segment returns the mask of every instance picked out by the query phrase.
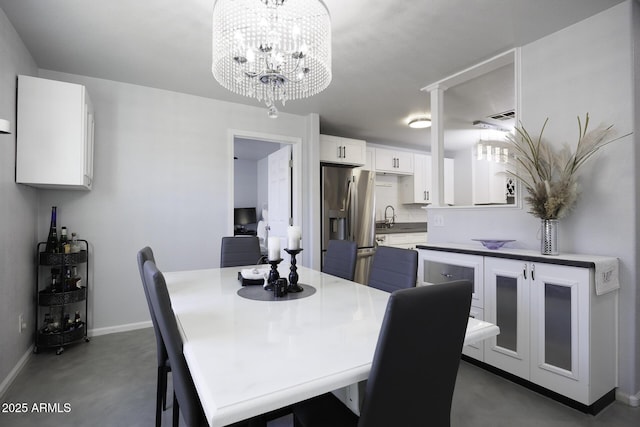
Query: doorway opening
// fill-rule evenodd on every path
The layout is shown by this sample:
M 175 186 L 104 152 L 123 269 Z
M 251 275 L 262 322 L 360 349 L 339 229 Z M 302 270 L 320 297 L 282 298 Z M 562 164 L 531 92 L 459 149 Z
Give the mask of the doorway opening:
M 266 255 L 268 238 L 276 236 L 282 240 L 281 249 L 285 248 L 287 226 L 291 224 L 301 225 L 302 213 L 301 199 L 300 138 L 236 131 L 232 131 L 230 141 L 234 155 L 230 169 L 232 175 L 230 181 L 232 185 L 229 219 L 229 230 L 233 235 L 242 234 L 255 235 L 260 238 L 261 249 Z M 236 213 L 248 212 L 246 208 L 255 209 L 255 222 L 240 224 L 236 222 Z

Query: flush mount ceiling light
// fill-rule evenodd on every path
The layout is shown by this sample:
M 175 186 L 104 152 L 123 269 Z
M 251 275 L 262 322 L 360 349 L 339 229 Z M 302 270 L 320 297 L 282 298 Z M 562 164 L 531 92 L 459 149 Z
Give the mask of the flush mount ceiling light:
M 216 0 L 213 11 L 212 58 L 212 72 L 215 79 L 225 88 L 235 93 L 265 102 L 270 117 L 277 118 L 278 111 L 275 105 L 278 100 L 284 106 L 287 100 L 304 98 L 317 94 L 326 88 L 331 80 L 331 30 L 329 11 L 321 0 Z
M 419 129 L 427 128 L 431 126 L 431 120 L 425 117 L 418 117 L 420 118 L 415 118 L 409 121 L 408 123 L 409 127 Z

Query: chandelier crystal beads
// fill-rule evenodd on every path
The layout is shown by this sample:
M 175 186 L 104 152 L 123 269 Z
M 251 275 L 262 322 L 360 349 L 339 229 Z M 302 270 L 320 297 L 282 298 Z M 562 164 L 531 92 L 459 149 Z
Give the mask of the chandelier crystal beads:
M 284 107 L 287 100 L 304 98 L 317 94 L 326 88 L 331 80 L 331 33 L 329 12 L 323 2 L 318 0 L 216 0 L 213 11 L 212 70 L 215 79 L 226 89 L 244 96 L 253 97 L 267 105 L 270 117 L 277 117 L 276 101 L 280 101 Z

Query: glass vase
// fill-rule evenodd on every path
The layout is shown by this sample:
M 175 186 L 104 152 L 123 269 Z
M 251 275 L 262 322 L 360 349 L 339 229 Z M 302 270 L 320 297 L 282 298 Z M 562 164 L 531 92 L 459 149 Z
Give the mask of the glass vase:
M 541 255 L 558 255 L 558 220 L 554 219 L 541 219 Z

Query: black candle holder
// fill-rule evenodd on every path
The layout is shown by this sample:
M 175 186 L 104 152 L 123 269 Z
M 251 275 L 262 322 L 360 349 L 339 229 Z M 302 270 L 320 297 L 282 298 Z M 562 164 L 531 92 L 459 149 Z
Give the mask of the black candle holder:
M 282 261 L 282 258 L 274 260 L 268 260 L 268 262 L 271 266 L 271 269 L 268 276 L 267 281 L 267 285 L 263 288 L 266 290 L 273 290 L 273 286 L 275 282 L 276 281 L 280 278 L 279 273 L 277 269 L 278 264 Z
M 292 293 L 301 292 L 304 290 L 298 283 L 299 276 L 298 276 L 296 264 L 296 255 L 304 249 L 284 249 L 287 253 L 291 255 L 290 269 L 289 280 L 289 285 L 286 292 Z

